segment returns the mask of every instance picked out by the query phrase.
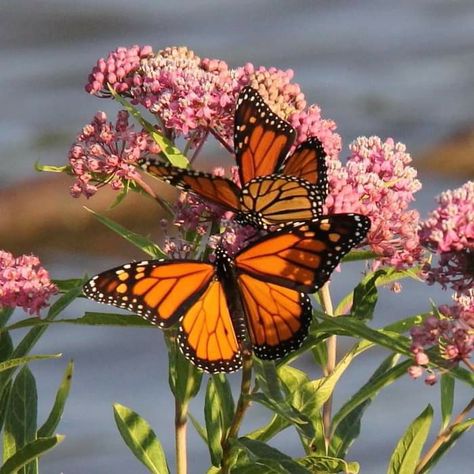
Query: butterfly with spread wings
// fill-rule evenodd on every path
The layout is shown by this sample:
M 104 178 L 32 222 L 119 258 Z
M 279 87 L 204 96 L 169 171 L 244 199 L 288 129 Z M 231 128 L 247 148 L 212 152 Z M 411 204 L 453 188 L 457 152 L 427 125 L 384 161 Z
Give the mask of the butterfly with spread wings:
M 104 272 L 92 278 L 82 289 L 86 296 L 96 301 L 127 309 L 164 328 L 179 324 L 178 343 L 183 354 L 199 368 L 211 373 L 236 371 L 242 366 L 242 346 L 250 344 L 255 355 L 263 359 L 276 359 L 299 347 L 307 335 L 312 315 L 312 309 L 308 293 L 314 292 L 324 284 L 343 256 L 364 239 L 370 227 L 370 219 L 358 214 L 336 214 L 321 217 L 299 226 L 288 226 L 257 240 L 231 258 L 223 249 L 217 248 L 215 261 L 175 260 L 155 260 L 130 263 Z
M 242 189 L 238 187 L 233 181 L 207 173 L 176 167 L 148 158 L 141 166 L 147 172 L 182 190 L 190 191 L 211 202 L 236 213 L 236 222 L 253 225 L 258 228 L 280 227 L 293 222 L 310 220 L 322 214 L 322 208 L 328 192 L 326 157 L 322 143 L 314 136 L 298 146 L 290 156 L 286 157 L 295 140 L 296 132 L 292 126 L 272 112 L 259 93 L 247 85 L 240 94 L 236 105 L 234 132 L 234 147 Z

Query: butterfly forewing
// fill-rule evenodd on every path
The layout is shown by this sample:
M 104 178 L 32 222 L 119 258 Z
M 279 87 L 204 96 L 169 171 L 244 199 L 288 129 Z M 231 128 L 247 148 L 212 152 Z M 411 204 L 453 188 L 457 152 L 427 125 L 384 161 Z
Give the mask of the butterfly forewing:
M 184 355 L 198 367 L 210 373 L 223 372 L 231 372 L 239 369 L 242 364 L 242 359 L 239 342 L 242 336 L 235 331 L 222 283 L 214 279 L 203 294 L 186 313 L 181 321 L 178 337 L 178 343 Z
M 296 227 L 285 228 L 280 231 L 265 237 L 237 254 L 235 258 L 235 264 L 238 272 L 251 275 L 261 280 L 277 284 L 305 293 L 317 291 L 329 278 L 331 273 L 339 263 L 343 256 L 364 239 L 370 227 L 370 220 L 364 216 L 356 214 L 336 214 L 319 218 L 309 223 Z
M 314 137 L 312 137 L 297 147 L 294 153 L 289 156 L 282 167 L 282 173 L 303 179 L 311 183 L 315 186 L 322 201 L 324 202 L 328 193 L 328 189 L 326 155 L 321 141 Z
M 217 176 L 207 173 L 176 167 L 159 162 L 149 157 L 141 166 L 147 173 L 164 181 L 184 191 L 190 191 L 211 202 L 234 212 L 238 212 L 240 208 L 240 190 L 237 185 L 230 180 L 223 177 Z
M 163 327 L 168 327 L 176 322 L 207 288 L 214 274 L 214 266 L 209 263 L 189 261 L 168 262 L 156 260 L 130 263 L 104 272 L 92 278 L 83 288 L 84 294 L 90 299 L 129 310 L 142 316 L 150 321 Z
M 274 173 L 280 166 L 290 149 L 294 141 L 296 133 L 291 125 L 273 113 L 258 92 L 251 87 L 246 86 L 239 95 L 235 114 L 234 137 L 234 148 L 242 186 L 258 176 L 264 176 Z
M 258 357 L 264 359 L 277 359 L 300 347 L 307 335 L 312 316 L 312 307 L 308 296 L 294 290 L 285 287 L 260 280 L 246 274 L 242 274 L 237 278 L 247 319 L 253 350 Z

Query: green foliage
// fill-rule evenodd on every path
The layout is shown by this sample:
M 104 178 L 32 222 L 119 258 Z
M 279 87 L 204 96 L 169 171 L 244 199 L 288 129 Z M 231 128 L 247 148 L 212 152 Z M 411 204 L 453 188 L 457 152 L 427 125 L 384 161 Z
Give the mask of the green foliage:
M 441 425 L 441 431 L 447 428 L 452 414 L 454 399 L 455 379 L 448 374 L 442 374 L 440 381 L 441 408 L 441 416 L 442 420 Z
M 429 404 L 426 409 L 411 423 L 402 437 L 397 444 L 389 463 L 387 474 L 411 473 L 415 471 L 422 449 L 428 435 L 433 416 L 433 409 Z
M 169 472 L 165 455 L 161 444 L 148 423 L 134 411 L 117 403 L 113 407 L 115 420 L 120 433 L 124 441 L 132 452 L 147 468 L 152 474 L 164 474 Z

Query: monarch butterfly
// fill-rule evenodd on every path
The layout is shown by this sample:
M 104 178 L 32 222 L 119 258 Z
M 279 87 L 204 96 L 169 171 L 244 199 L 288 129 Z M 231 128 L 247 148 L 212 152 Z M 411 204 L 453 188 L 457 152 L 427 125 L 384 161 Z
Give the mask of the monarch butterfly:
M 199 368 L 211 373 L 236 371 L 242 364 L 242 346 L 249 342 L 256 356 L 263 359 L 276 359 L 299 347 L 308 333 L 312 312 L 310 300 L 307 294 L 316 291 L 328 280 L 332 271 L 351 248 L 363 240 L 370 226 L 370 219 L 357 214 L 336 214 L 321 217 L 298 227 L 291 225 L 259 239 L 232 258 L 221 248 L 217 248 L 215 261 L 175 260 L 168 261 L 156 260 L 130 263 L 104 272 L 92 278 L 83 288 L 85 295 L 94 300 L 130 310 L 163 328 L 168 328 L 179 321 L 178 344 L 184 355 Z
M 314 136 L 303 143 L 284 161 L 286 156 L 294 141 L 296 133 L 292 126 L 272 112 L 258 92 L 247 86 L 241 92 L 238 99 L 235 115 L 234 146 L 242 189 L 229 179 L 161 163 L 149 157 L 141 167 L 150 174 L 186 191 L 190 191 L 237 214 L 236 221 L 242 224 L 250 224 L 256 227 L 266 229 L 270 226 L 283 226 L 292 222 L 309 220 L 322 214 L 322 207 L 327 196 L 327 172 L 325 160 L 326 155 L 321 142 Z

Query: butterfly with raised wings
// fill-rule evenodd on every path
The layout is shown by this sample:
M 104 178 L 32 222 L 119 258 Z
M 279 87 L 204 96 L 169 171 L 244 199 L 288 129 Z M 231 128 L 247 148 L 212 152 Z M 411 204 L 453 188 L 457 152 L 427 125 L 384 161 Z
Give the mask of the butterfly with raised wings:
M 211 373 L 236 371 L 242 366 L 242 348 L 250 345 L 255 355 L 262 359 L 276 359 L 299 347 L 307 335 L 312 315 L 312 308 L 308 293 L 314 292 L 324 284 L 343 256 L 364 239 L 370 227 L 370 219 L 359 214 L 336 214 L 321 217 L 298 226 L 287 226 L 257 240 L 231 258 L 222 248 L 217 249 L 214 262 L 190 260 L 154 260 L 129 263 L 102 273 L 92 278 L 84 287 L 84 294 L 91 299 L 129 310 L 164 328 L 179 324 L 178 344 L 185 357 L 199 368 Z
M 293 222 L 310 220 L 322 214 L 322 208 L 328 192 L 326 157 L 322 143 L 314 136 L 298 146 L 290 156 L 287 155 L 294 142 L 296 133 L 293 127 L 274 113 L 255 89 L 247 85 L 240 93 L 237 102 L 234 127 L 234 149 L 242 188 L 238 187 L 233 181 L 207 173 L 172 166 L 148 157 L 141 165 L 146 172 L 182 190 L 190 191 L 211 202 L 236 213 L 236 222 L 253 225 L 258 228 L 281 227 Z

